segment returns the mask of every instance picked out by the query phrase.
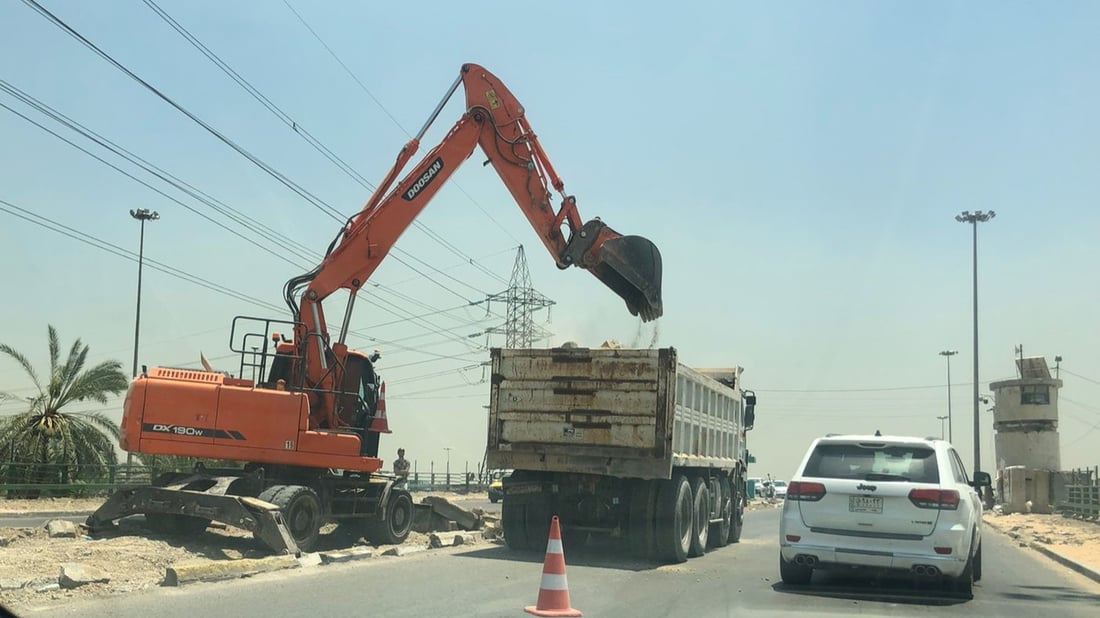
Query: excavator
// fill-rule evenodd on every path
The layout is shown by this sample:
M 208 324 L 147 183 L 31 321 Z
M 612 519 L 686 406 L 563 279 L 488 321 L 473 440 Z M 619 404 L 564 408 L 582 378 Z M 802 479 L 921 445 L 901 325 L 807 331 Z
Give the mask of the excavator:
M 204 370 L 145 366 L 125 394 L 119 444 L 126 452 L 239 462 L 242 467 L 210 468 L 198 463 L 192 471 L 167 473 L 143 485 L 116 491 L 86 522 L 92 532 L 110 528 L 122 517 L 142 513 L 150 526 L 174 533 L 200 532 L 214 520 L 247 530 L 276 552 L 296 554 L 316 546 L 321 525 L 330 522 L 351 526 L 374 543 L 403 543 L 415 517 L 411 496 L 393 477 L 380 473 L 379 440 L 389 430 L 385 409 L 385 384 L 375 370 L 380 354 L 351 350 L 346 343 L 355 298 L 404 232 L 465 160 L 480 148 L 561 270 L 574 266 L 588 271 L 623 299 L 630 313 L 647 322 L 662 316 L 660 252 L 644 237 L 621 235 L 597 218 L 582 223 L 575 196 L 569 195 L 527 119 L 525 109 L 499 78 L 477 64 L 466 64 L 418 133 L 400 150 L 393 165 L 361 210 L 346 220 L 316 268 L 287 280 L 284 293 L 292 319 L 284 320 L 237 316 L 233 321 L 229 347 L 241 357 L 237 376 L 214 370 L 203 357 Z M 466 110 L 442 140 L 397 180 L 419 149 L 421 140 L 460 85 L 465 90 Z M 338 290 L 348 294 L 342 325 L 333 341 L 322 303 Z

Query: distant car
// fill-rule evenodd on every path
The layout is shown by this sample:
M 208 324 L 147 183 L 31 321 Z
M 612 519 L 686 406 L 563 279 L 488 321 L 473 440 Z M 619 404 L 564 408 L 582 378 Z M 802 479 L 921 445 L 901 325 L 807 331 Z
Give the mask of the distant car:
M 976 472 L 972 483 L 956 450 L 946 441 L 927 438 L 859 435 L 818 438 L 811 445 L 788 486 L 780 526 L 780 574 L 784 584 L 809 584 L 814 569 L 861 568 L 909 573 L 918 578 L 937 578 L 960 594 L 971 595 L 972 583 L 982 576 L 982 503 L 976 488 L 990 485 L 989 473 Z
M 491 480 L 488 489 L 488 497 L 491 503 L 496 503 L 504 498 L 502 482 L 504 477 L 508 476 L 511 472 L 511 470 L 503 470 L 492 473 Z
M 787 488 L 788 486 L 786 481 L 776 480 L 771 482 L 773 484 L 775 496 L 777 498 L 784 498 L 787 494 Z

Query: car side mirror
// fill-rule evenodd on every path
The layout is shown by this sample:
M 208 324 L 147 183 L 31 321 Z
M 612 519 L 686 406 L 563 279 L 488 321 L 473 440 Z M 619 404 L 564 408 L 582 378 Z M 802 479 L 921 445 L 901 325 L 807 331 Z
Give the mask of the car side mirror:
M 983 487 L 992 487 L 992 479 L 989 473 L 980 471 L 976 471 L 971 485 L 976 488 Z

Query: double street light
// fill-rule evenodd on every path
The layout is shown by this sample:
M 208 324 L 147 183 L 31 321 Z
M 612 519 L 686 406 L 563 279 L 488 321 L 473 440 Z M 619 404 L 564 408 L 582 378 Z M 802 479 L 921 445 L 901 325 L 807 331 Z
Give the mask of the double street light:
M 980 403 L 979 390 L 978 316 L 977 257 L 977 224 L 987 222 L 995 217 L 995 211 L 984 212 L 979 210 L 974 212 L 964 211 L 955 217 L 958 222 L 971 224 L 973 231 L 972 259 L 973 277 L 973 420 L 974 462 L 974 471 L 980 470 L 980 424 L 979 407 Z

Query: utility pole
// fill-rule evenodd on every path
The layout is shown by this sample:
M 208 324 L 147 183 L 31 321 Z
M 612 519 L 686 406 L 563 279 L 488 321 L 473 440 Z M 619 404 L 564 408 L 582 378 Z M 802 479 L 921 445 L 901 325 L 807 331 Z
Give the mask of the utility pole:
M 950 357 L 958 354 L 958 350 L 945 350 L 939 352 L 939 355 L 946 357 L 947 363 L 947 386 L 948 408 L 947 420 L 948 434 L 948 441 L 953 443 L 952 401 L 951 386 Z
M 449 492 L 451 488 L 450 477 L 450 467 L 449 469 L 450 461 L 450 451 L 453 449 L 450 447 L 443 447 L 446 452 L 446 481 L 447 489 Z
M 991 210 L 985 214 L 981 210 L 973 212 L 964 211 L 955 217 L 956 221 L 971 224 L 973 233 L 972 256 L 973 300 L 973 346 L 974 350 L 973 369 L 973 430 L 974 452 L 974 472 L 981 469 L 980 447 L 980 407 L 979 384 L 979 353 L 978 320 L 977 238 L 977 223 L 982 222 L 987 222 L 995 217 L 996 213 Z
M 134 346 L 132 376 L 136 377 L 138 373 L 139 338 L 140 330 L 141 296 L 143 260 L 144 228 L 146 221 L 154 221 L 160 218 L 159 213 L 145 209 L 131 209 L 129 215 L 140 222 L 139 259 L 135 324 Z M 132 453 L 127 452 L 127 476 L 129 476 L 133 458 Z
M 937 416 L 936 418 L 941 421 L 941 439 L 945 439 L 944 432 L 944 421 L 949 419 L 949 416 Z

